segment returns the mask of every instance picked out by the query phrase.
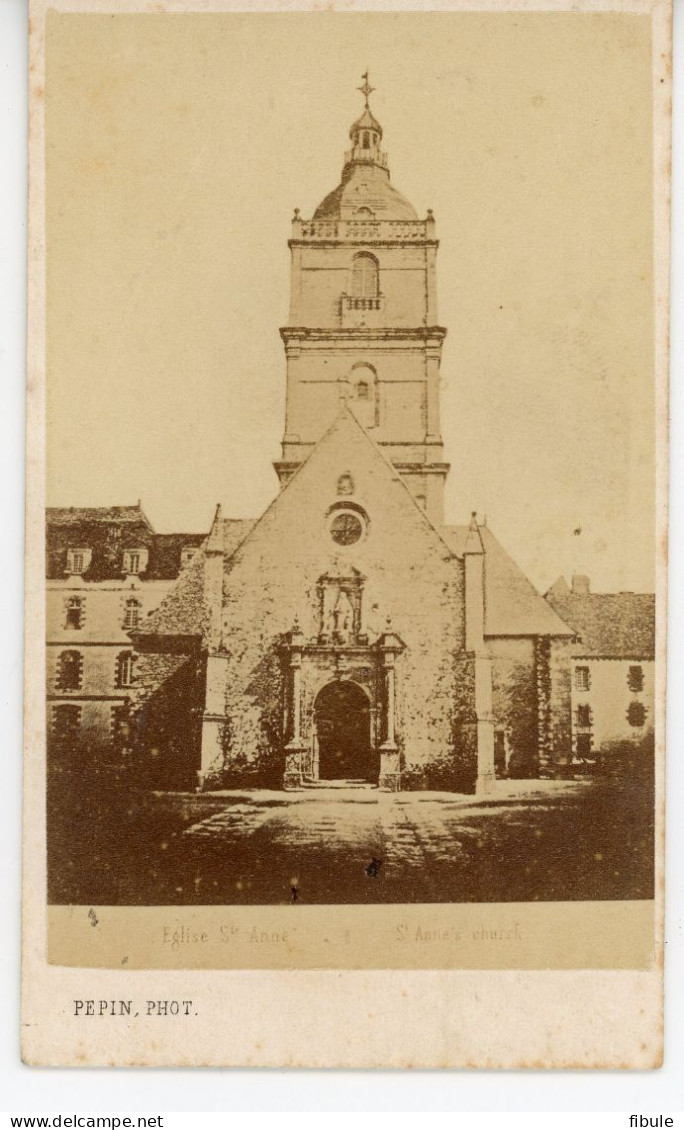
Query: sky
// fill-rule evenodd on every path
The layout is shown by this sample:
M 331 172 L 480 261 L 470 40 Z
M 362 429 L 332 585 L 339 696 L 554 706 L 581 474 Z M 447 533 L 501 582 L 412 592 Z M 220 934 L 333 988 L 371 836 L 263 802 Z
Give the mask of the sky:
M 370 66 L 373 111 L 382 124 L 393 182 L 423 216 L 432 207 L 437 222 L 439 322 L 448 328 L 442 363 L 442 430 L 451 470 L 446 499 L 447 521 L 462 522 L 476 509 L 542 592 L 561 574 L 589 572 L 595 591 L 652 589 L 654 565 L 654 434 L 651 66 L 649 19 L 635 15 L 561 13 L 76 15 L 48 16 L 46 91 L 46 160 L 48 503 L 52 505 L 126 505 L 139 499 L 158 531 L 205 531 L 219 501 L 226 516 L 257 516 L 278 490 L 274 471 L 283 427 L 285 364 L 278 328 L 287 322 L 290 220 L 295 206 L 307 217 L 338 182 L 350 125 L 363 105 L 355 89 Z

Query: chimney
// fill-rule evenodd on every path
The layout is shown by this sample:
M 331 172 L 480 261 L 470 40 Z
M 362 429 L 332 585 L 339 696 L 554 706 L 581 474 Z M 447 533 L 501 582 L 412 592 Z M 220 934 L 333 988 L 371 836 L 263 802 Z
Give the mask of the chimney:
M 571 590 L 574 595 L 579 595 L 586 596 L 590 594 L 590 580 L 587 575 L 579 574 L 572 574 Z

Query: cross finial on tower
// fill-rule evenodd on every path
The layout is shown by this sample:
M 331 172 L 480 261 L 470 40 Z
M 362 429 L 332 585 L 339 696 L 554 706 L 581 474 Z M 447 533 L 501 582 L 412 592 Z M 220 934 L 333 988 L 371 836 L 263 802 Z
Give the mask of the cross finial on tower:
M 365 107 L 369 109 L 369 96 L 375 89 L 370 85 L 369 78 L 369 72 L 368 69 L 362 76 L 364 82 L 361 87 L 357 88 L 365 97 Z

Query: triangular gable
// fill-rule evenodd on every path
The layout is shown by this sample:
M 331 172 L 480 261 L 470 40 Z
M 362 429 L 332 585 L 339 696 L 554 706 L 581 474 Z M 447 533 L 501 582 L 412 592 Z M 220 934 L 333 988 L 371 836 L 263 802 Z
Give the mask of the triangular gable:
M 409 490 L 403 478 L 382 449 L 359 422 L 346 404 L 307 457 L 246 536 L 232 557 L 229 567 L 237 563 L 250 544 L 277 520 L 280 511 L 290 507 L 293 496 L 305 493 L 316 493 L 323 487 L 329 503 L 343 502 L 344 498 L 336 496 L 335 485 L 337 476 L 349 470 L 355 479 L 369 473 L 376 485 L 381 483 L 384 491 L 395 498 L 405 516 L 410 517 L 414 525 L 445 560 L 454 556 L 452 549 Z M 362 494 L 354 500 L 363 503 Z

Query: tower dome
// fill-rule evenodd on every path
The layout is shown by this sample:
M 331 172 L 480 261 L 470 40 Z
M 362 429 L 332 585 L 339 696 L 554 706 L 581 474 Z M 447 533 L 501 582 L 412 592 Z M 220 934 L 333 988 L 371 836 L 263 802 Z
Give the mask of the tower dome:
M 417 220 L 417 213 L 410 203 L 391 185 L 386 154 L 379 149 L 383 134 L 382 127 L 370 110 L 369 97 L 374 88 L 370 86 L 366 72 L 363 85 L 359 88 L 365 99 L 365 105 L 362 115 L 351 125 L 349 134 L 353 146 L 345 155 L 345 160 L 340 185 L 324 199 L 314 213 L 314 219 L 338 219 L 342 220 L 370 218 L 394 220 Z

